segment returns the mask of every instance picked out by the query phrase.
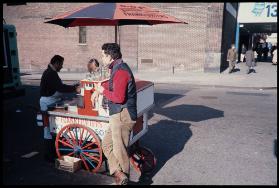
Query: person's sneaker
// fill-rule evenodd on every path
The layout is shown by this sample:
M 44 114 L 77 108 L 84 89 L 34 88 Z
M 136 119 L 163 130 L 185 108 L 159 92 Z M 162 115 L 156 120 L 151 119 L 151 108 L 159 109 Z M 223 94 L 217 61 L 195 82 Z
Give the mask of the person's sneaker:
M 114 174 L 116 185 L 127 185 L 128 181 L 128 177 L 122 172 L 120 171 L 116 171 Z

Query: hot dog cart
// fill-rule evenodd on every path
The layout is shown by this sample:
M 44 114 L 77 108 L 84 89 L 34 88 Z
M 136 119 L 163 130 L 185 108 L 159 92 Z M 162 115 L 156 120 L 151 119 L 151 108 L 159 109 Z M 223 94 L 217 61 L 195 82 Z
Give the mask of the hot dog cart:
M 58 158 L 65 156 L 69 156 L 79 158 L 82 160 L 82 167 L 87 170 L 95 173 L 100 169 L 102 162 L 106 160 L 101 147 L 105 133 L 109 127 L 109 111 L 107 101 L 104 96 L 100 94 L 93 102 L 90 97 L 95 94 L 94 88 L 108 80 L 106 79 L 97 81 L 84 79 L 80 81 L 81 87 L 81 94 L 77 97 L 69 101 L 64 101 L 63 104 L 57 104 L 43 115 L 43 126 L 49 126 L 51 135 L 55 138 L 55 147 Z M 152 109 L 154 105 L 154 84 L 148 81 L 136 80 L 137 96 L 137 117 L 136 124 L 133 129 L 130 136 L 129 147 L 130 162 L 137 172 L 142 173 L 150 172 L 155 167 L 156 159 L 151 150 L 145 147 L 139 146 L 139 140 L 148 130 L 148 111 Z

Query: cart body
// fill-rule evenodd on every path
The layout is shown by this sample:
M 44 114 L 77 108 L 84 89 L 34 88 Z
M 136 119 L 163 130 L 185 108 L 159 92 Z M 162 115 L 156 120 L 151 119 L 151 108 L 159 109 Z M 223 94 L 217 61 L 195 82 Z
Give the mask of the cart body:
M 96 116 L 85 115 L 81 115 L 77 112 L 63 109 L 56 109 L 48 111 L 50 131 L 52 134 L 56 134 L 65 126 L 71 124 L 80 124 L 85 126 L 93 130 L 98 136 L 102 140 L 105 134 L 109 127 L 109 118 L 108 109 L 106 112 L 101 106 L 96 107 L 97 111 L 102 113 L 102 115 Z M 130 146 L 134 143 L 148 131 L 148 111 L 152 109 L 154 105 L 154 85 L 152 82 L 136 80 L 137 92 L 137 119 L 136 124 L 133 129 L 131 133 L 129 144 Z
M 109 111 L 108 106 L 104 105 L 104 99 L 102 95 L 97 98 L 94 105 L 92 105 L 91 96 L 94 92 L 94 89 L 100 81 L 87 81 L 83 80 L 82 83 L 81 99 L 83 104 L 77 104 L 81 101 L 74 99 L 71 101 L 65 101 L 68 109 L 65 109 L 65 106 L 60 106 L 51 110 L 48 110 L 47 115 L 48 123 L 43 123 L 50 127 L 50 132 L 56 139 L 55 146 L 56 144 L 56 152 L 59 158 L 65 155 L 80 157 L 83 160 L 85 168 L 93 172 L 97 172 L 103 160 L 101 148 L 101 144 L 106 132 L 109 128 Z M 134 148 L 131 153 L 131 162 L 137 171 L 141 172 L 143 168 L 143 158 L 146 158 L 146 155 L 152 155 L 151 166 L 155 166 L 155 158 L 151 151 L 138 145 L 139 140 L 148 130 L 148 112 L 154 107 L 154 84 L 148 81 L 136 80 L 137 94 L 137 118 L 136 123 L 130 135 L 129 146 L 130 148 Z M 91 143 L 88 144 L 88 135 L 91 135 L 90 139 L 94 141 L 95 144 Z M 92 145 L 94 146 L 92 150 Z

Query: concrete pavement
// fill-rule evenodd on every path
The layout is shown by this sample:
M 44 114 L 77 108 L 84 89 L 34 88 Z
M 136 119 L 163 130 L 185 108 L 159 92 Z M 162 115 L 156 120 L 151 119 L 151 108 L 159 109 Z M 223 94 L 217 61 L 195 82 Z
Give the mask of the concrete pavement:
M 138 79 L 152 81 L 155 83 L 178 83 L 190 85 L 221 87 L 243 88 L 266 89 L 273 89 L 277 88 L 277 66 L 273 65 L 268 62 L 258 62 L 256 68 L 255 66 L 256 73 L 246 74 L 247 66 L 243 63 L 238 63 L 236 67 L 240 70 L 229 74 L 227 69 L 221 73 L 215 73 L 193 72 L 181 72 L 175 71 L 173 75 L 172 71 L 168 72 L 134 72 L 134 76 Z M 84 78 L 85 73 L 63 72 L 58 73 L 63 81 L 76 81 Z M 21 77 L 22 80 L 37 80 L 41 78 L 42 73 L 30 72 L 25 72 Z

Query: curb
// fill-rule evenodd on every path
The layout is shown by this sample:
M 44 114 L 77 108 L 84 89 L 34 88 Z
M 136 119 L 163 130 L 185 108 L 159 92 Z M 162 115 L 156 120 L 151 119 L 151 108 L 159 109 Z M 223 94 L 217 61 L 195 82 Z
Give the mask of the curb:
M 214 88 L 223 88 L 240 89 L 247 89 L 262 90 L 260 89 L 265 90 L 272 90 L 277 89 L 277 85 L 276 87 L 248 87 L 234 86 L 218 85 L 212 85 L 196 84 L 189 84 L 181 82 L 177 83 L 179 82 L 156 82 L 154 81 L 155 84 L 178 84 L 183 85 L 181 84 L 193 87 L 205 87 L 209 88 L 207 87 Z M 27 79 L 21 78 L 22 81 L 26 81 L 30 80 L 35 81 L 41 80 L 42 79 L 34 78 L 25 78 Z M 67 80 L 69 79 L 63 81 L 76 81 L 76 79 Z
M 249 89 L 262 90 L 260 89 L 267 90 L 272 90 L 277 89 L 277 85 L 276 87 L 248 87 L 234 86 L 218 85 L 211 85 L 195 84 L 187 84 L 186 82 L 187 86 L 196 87 L 205 87 L 210 88 L 208 87 L 213 88 L 226 88 L 241 89 Z M 154 82 L 157 84 L 172 84 L 175 82 L 170 83 L 172 82 L 166 83 L 168 82 Z M 182 83 L 174 83 L 176 84 L 180 84 L 182 85 Z M 183 84 L 184 86 L 185 84 L 185 83 Z

